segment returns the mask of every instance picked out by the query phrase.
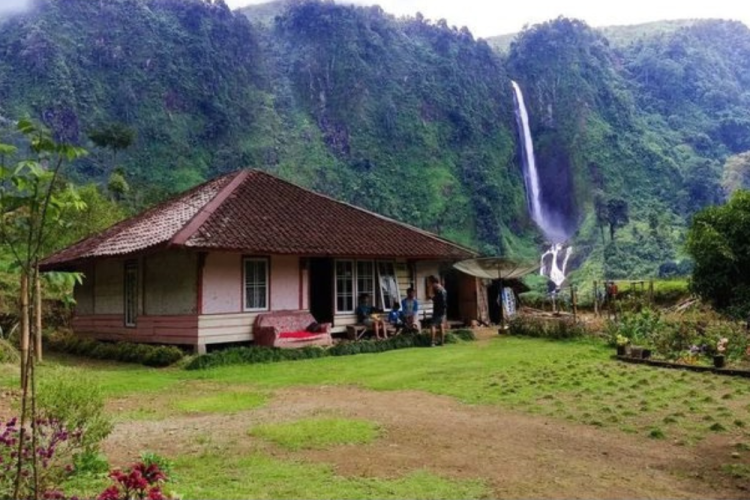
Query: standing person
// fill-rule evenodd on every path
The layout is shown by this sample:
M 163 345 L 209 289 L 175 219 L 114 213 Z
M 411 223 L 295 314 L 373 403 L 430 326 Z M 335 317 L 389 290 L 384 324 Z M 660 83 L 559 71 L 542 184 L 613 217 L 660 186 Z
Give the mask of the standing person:
M 406 328 L 419 330 L 419 322 L 418 318 L 419 306 L 418 300 L 415 297 L 415 290 L 411 287 L 407 289 L 407 297 L 402 300 L 401 308 Z
M 433 313 L 432 315 L 431 330 L 432 346 L 436 345 L 435 341 L 436 329 L 439 328 L 440 334 L 440 345 L 443 345 L 445 340 L 445 327 L 447 303 L 447 292 L 435 275 L 428 277 L 428 281 L 432 288 Z

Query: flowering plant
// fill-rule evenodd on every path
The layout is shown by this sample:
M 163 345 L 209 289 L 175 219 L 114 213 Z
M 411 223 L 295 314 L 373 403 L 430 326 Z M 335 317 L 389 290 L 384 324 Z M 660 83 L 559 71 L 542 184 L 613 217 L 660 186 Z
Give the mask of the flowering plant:
M 630 343 L 630 339 L 620 334 L 618 334 L 616 338 L 616 342 L 618 346 L 625 346 L 629 344 Z
M 53 498 L 56 493 L 54 488 L 73 472 L 71 454 L 80 444 L 83 432 L 79 427 L 70 432 L 62 421 L 52 418 L 38 418 L 29 423 L 30 427 L 36 427 L 36 444 L 32 441 L 30 428 L 24 430 L 23 442 L 20 449 L 22 459 L 20 469 L 21 482 L 19 492 L 24 498 L 32 496 L 36 482 L 44 496 Z M 14 417 L 6 422 L 0 422 L 0 494 L 0 498 L 12 498 L 18 467 L 19 442 L 21 438 L 21 427 L 19 419 Z M 34 457 L 38 466 L 35 474 L 32 458 Z
M 163 483 L 167 481 L 167 476 L 160 470 L 159 466 L 153 463 L 146 465 L 142 461 L 133 465 L 128 472 L 117 470 L 112 471 L 109 476 L 114 482 L 111 486 L 104 490 L 96 499 L 101 500 L 166 500 L 170 497 L 165 494 L 162 489 Z

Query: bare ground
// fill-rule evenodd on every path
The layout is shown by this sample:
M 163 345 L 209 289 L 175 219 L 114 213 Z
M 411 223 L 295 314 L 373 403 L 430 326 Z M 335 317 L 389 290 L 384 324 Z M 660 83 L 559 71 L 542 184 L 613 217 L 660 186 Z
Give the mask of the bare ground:
M 319 386 L 278 390 L 267 407 L 231 415 L 175 416 L 162 420 L 119 423 L 105 445 L 105 451 L 115 465 L 128 463 L 146 449 L 169 456 L 201 452 L 207 440 L 229 452 L 244 453 L 261 450 L 278 458 L 330 463 L 340 475 L 351 476 L 396 477 L 420 468 L 446 477 L 484 480 L 492 487 L 494 497 L 515 498 L 749 498 L 748 485 L 721 479 L 717 472 L 723 464 L 732 463 L 730 442 L 713 436 L 696 447 L 684 447 L 635 435 L 490 407 L 464 405 L 451 398 L 413 391 L 381 392 L 348 387 Z M 378 423 L 384 431 L 381 438 L 366 446 L 338 446 L 326 450 L 288 451 L 247 435 L 247 431 L 257 423 L 288 421 L 322 414 L 367 419 Z M 128 408 L 128 399 L 116 402 L 118 408 Z

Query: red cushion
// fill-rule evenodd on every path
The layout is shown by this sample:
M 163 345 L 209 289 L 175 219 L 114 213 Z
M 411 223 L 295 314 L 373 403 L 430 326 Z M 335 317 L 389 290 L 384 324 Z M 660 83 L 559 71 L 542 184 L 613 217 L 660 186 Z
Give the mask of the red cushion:
M 316 337 L 320 334 L 304 331 L 295 331 L 293 332 L 283 332 L 279 334 L 279 338 L 296 339 L 300 339 Z

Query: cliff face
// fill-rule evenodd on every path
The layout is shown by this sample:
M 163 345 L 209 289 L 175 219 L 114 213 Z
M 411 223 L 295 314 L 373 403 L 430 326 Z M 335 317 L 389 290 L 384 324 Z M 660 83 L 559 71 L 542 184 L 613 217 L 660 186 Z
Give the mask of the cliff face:
M 541 237 L 527 214 L 510 80 L 518 81 L 526 97 L 541 176 L 544 202 L 559 214 L 580 251 L 577 264 L 614 277 L 653 274 L 662 263 L 680 259 L 684 221 L 700 207 L 723 200 L 719 183 L 725 158 L 750 149 L 750 34 L 741 23 L 699 22 L 663 31 L 651 30 L 639 37 L 618 36 L 615 49 L 602 34 L 575 20 L 559 19 L 529 28 L 517 36 L 504 56 L 467 32 L 419 18 L 397 20 L 376 7 L 360 8 L 315 1 L 279 3 L 232 13 L 220 0 L 39 0 L 34 11 L 4 19 L 0 28 L 0 115 L 10 119 L 28 115 L 50 125 L 61 138 L 82 144 L 96 153 L 76 165 L 77 179 L 105 181 L 117 162 L 143 205 L 216 175 L 247 166 L 265 169 L 298 183 L 480 248 L 483 252 L 532 255 Z M 136 131 L 136 142 L 112 161 L 89 140 L 91 132 L 118 122 Z M 624 201 L 628 217 L 616 219 Z M 615 242 L 605 237 L 614 223 Z

